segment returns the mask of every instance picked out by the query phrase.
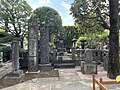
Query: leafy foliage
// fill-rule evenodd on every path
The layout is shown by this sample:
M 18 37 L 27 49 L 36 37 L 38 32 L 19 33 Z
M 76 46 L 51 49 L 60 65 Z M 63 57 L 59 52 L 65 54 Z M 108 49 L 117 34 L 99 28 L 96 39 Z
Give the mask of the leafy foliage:
M 74 2 L 72 4 L 71 9 L 71 13 L 75 19 L 75 23 L 78 23 L 76 24 L 83 26 L 81 27 L 85 29 L 87 28 L 91 28 L 97 25 L 98 24 L 102 25 L 105 29 L 109 29 L 109 22 L 108 24 L 109 20 L 108 22 L 109 18 L 108 6 L 109 5 L 105 2 L 101 0 L 74 0 Z
M 0 22 L 1 26 L 0 27 L 2 27 L 6 32 L 10 32 L 13 36 L 20 38 L 24 38 L 25 37 L 28 26 L 28 17 L 30 16 L 32 8 L 29 6 L 25 0 L 0 0 Z
M 50 33 L 57 33 L 57 35 L 60 30 L 61 32 L 62 26 L 62 20 L 59 14 L 56 10 L 52 9 L 53 8 L 42 6 L 44 7 L 40 7 L 36 9 L 32 15 L 32 17 L 37 18 L 39 23 L 40 23 L 40 27 L 38 28 L 49 27 Z
M 72 41 L 75 37 L 77 39 L 79 37 L 79 33 L 77 32 L 78 30 L 74 27 L 76 26 L 64 26 L 63 29 L 62 34 L 63 32 L 63 39 L 65 47 L 69 49 L 70 48 L 72 47 Z
M 0 43 L 5 43 L 10 42 L 14 39 L 16 38 L 14 36 L 10 34 L 5 32 L 5 30 L 1 29 L 0 30 Z

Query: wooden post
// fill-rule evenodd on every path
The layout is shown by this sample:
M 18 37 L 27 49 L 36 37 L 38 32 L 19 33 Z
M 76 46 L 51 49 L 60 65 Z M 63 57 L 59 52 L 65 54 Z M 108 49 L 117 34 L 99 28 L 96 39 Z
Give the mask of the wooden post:
M 93 75 L 93 90 L 95 90 L 95 75 Z
M 100 82 L 102 85 L 102 78 L 100 78 Z M 102 87 L 100 85 L 100 90 L 102 90 Z

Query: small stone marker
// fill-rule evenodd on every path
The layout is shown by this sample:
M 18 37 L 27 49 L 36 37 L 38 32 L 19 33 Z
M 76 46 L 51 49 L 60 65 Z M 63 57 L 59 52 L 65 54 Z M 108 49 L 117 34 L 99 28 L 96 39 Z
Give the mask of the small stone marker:
M 86 50 L 85 52 L 85 56 L 84 56 L 85 58 L 85 62 L 92 62 L 93 60 L 93 58 L 91 50 Z
M 84 61 L 81 62 L 81 70 L 83 74 L 97 74 L 97 63 L 93 61 L 93 57 L 92 52 L 91 50 L 86 50 L 85 53 L 84 57 Z
M 22 70 L 19 70 L 19 48 L 18 41 L 13 41 L 12 44 L 12 65 L 13 71 L 7 75 L 6 76 L 4 79 L 3 84 L 7 85 L 11 85 L 19 83 L 23 81 L 25 76 Z
M 0 66 L 2 66 L 3 62 L 3 52 L 0 52 Z

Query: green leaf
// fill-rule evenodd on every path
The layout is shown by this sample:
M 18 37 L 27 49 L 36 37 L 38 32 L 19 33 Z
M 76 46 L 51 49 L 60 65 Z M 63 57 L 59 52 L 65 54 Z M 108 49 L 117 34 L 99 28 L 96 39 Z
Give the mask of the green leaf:
M 116 81 L 119 82 L 120 80 L 120 75 L 119 75 L 116 77 Z

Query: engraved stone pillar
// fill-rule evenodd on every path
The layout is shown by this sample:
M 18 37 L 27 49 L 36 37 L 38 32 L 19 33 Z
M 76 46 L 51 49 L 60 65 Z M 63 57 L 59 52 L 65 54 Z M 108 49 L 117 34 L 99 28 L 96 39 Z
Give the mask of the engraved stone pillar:
M 12 64 L 13 72 L 20 70 L 19 69 L 19 48 L 18 41 L 13 41 L 12 44 Z
M 42 29 L 41 27 L 40 34 L 40 61 L 41 59 L 39 66 L 40 66 L 40 70 L 44 71 L 51 70 L 52 69 L 51 64 L 49 58 L 49 31 L 48 27 L 43 27 Z
M 40 58 L 41 61 L 39 62 L 42 64 L 49 64 L 50 63 L 49 58 L 49 31 L 47 27 L 43 28 L 40 30 L 40 53 L 41 51 L 40 56 L 41 60 Z
M 28 71 L 30 72 L 34 72 L 38 71 L 38 29 L 37 20 L 32 18 L 31 18 L 29 23 L 29 27 L 28 40 L 28 50 L 29 54 L 28 67 Z

